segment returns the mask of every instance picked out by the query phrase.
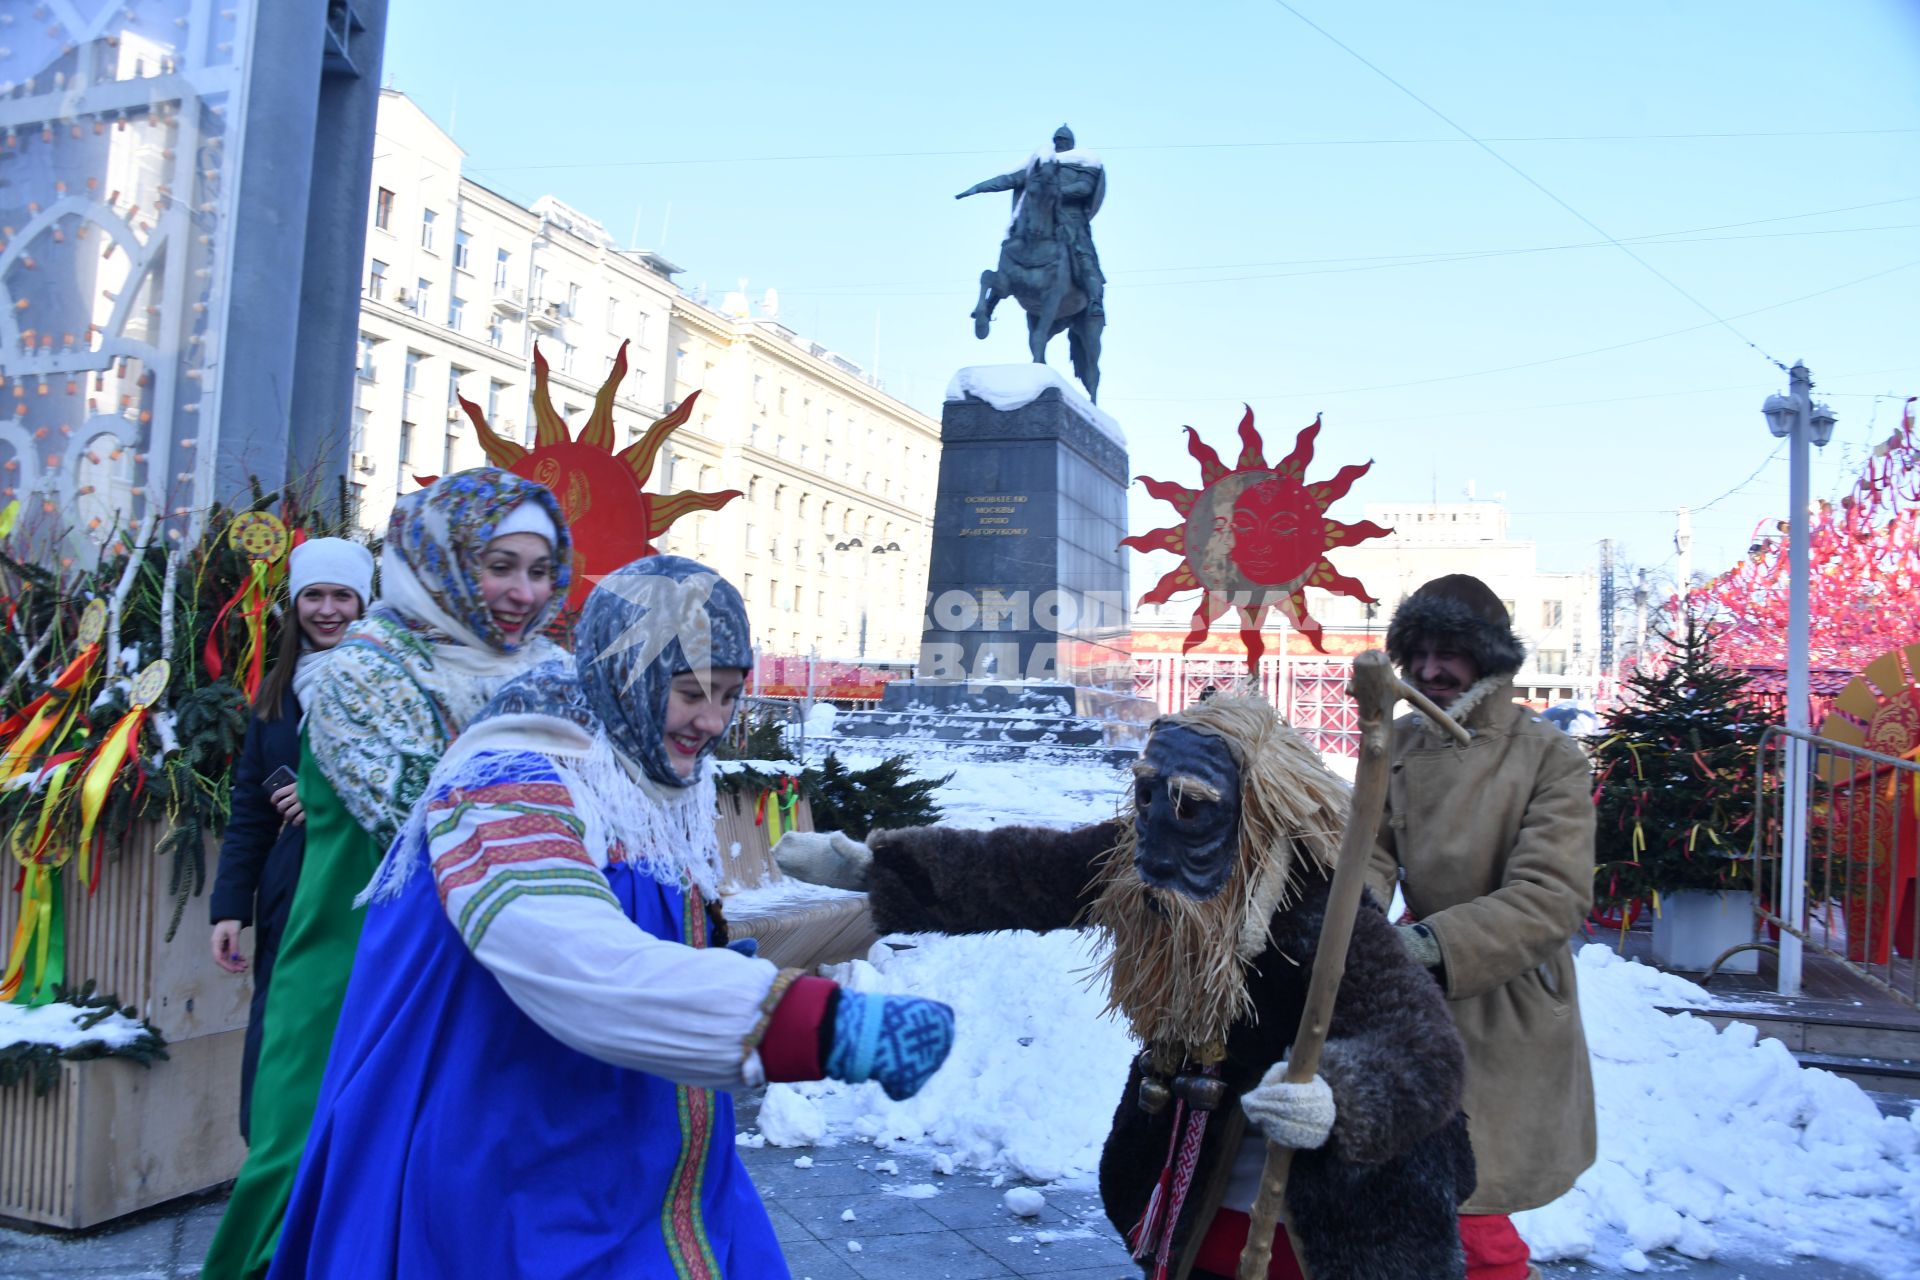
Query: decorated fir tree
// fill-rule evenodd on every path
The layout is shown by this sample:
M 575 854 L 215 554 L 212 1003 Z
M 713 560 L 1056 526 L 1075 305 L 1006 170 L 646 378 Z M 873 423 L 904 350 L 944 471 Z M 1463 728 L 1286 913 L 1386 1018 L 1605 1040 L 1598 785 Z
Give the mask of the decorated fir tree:
M 1745 890 L 1752 886 L 1750 846 L 1754 803 L 1754 760 L 1768 717 L 1747 693 L 1748 678 L 1715 660 L 1712 629 L 1690 614 L 1677 632 L 1660 633 L 1669 648 L 1664 666 L 1638 670 L 1628 679 L 1625 704 L 1613 714 L 1606 729 L 1590 739 L 1597 773 L 1596 903 L 1613 908 L 1643 899 L 1658 909 L 1660 896 L 1677 890 Z

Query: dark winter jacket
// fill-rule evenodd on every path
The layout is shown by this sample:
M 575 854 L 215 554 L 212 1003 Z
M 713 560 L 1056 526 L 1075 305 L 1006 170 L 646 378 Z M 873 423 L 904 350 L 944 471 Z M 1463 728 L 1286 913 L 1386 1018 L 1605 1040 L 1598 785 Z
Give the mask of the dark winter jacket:
M 1287 1199 L 1309 1270 L 1316 1280 L 1438 1280 L 1465 1275 L 1455 1214 L 1473 1186 L 1472 1158 L 1459 1106 L 1465 1058 L 1437 985 L 1408 955 L 1375 902 L 1369 897 L 1357 919 L 1320 1073 L 1335 1094 L 1337 1121 L 1325 1147 L 1295 1154 Z M 870 906 L 880 931 L 978 932 L 1009 928 L 1046 930 L 1084 923 L 1097 858 L 1117 841 L 1113 822 L 1063 832 L 1037 828 L 966 831 L 935 827 L 871 835 Z M 1302 1012 L 1329 885 L 1314 875 L 1291 906 L 1275 913 L 1269 947 L 1248 968 L 1256 1016 L 1230 1028 L 1222 1074 L 1229 1096 L 1209 1121 L 1198 1173 L 1173 1236 L 1174 1277 L 1185 1277 L 1225 1193 L 1247 1123 L 1237 1099 L 1286 1054 Z M 1172 1140 L 1173 1107 L 1150 1115 L 1138 1105 L 1141 1065 L 1134 1063 L 1100 1162 L 1100 1185 L 1108 1217 L 1125 1237 L 1144 1213 Z
M 284 697 L 280 716 L 271 722 L 252 716 L 240 756 L 234 768 L 231 808 L 210 900 L 210 922 L 232 919 L 255 929 L 252 972 L 253 988 L 243 1052 L 239 1124 L 244 1138 L 248 1134 L 251 1091 L 260 1045 L 269 984 L 281 934 L 288 918 L 304 852 L 304 826 L 285 824 L 270 798 L 264 780 L 283 765 L 297 771 L 300 763 L 300 707 L 290 687 Z

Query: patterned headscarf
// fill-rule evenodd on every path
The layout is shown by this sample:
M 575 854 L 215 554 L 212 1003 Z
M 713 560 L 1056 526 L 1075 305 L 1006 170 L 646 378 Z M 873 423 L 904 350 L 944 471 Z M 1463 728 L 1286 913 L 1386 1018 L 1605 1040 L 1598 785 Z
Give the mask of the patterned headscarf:
M 480 467 L 441 477 L 428 488 L 399 498 L 390 520 L 383 557 L 382 604 L 415 625 L 423 624 L 463 642 L 510 654 L 541 633 L 565 603 L 571 576 L 571 539 L 558 501 L 545 486 L 496 467 Z M 552 550 L 553 592 L 548 602 L 512 642 L 502 633 L 481 595 L 481 555 L 500 522 L 518 505 L 535 502 L 551 517 L 558 539 Z
M 678 788 L 691 784 L 674 770 L 663 740 L 671 682 L 675 675 L 691 671 L 704 679 L 712 670 L 750 670 L 753 660 L 748 616 L 739 592 L 710 568 L 683 557 L 661 555 L 632 562 L 600 580 L 588 598 L 575 629 L 575 664 L 583 697 L 617 749 L 659 784 Z

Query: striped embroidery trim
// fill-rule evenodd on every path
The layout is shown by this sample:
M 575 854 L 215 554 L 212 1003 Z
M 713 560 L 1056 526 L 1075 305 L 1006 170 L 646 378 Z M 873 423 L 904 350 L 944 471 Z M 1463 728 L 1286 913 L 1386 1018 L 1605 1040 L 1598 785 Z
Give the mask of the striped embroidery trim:
M 489 844 L 479 858 L 439 879 L 437 886 L 443 906 L 454 892 L 478 882 L 499 868 L 530 862 L 558 859 L 593 868 L 592 862 L 576 841 L 569 839 L 540 839 L 505 845 Z
M 578 845 L 580 833 L 559 815 L 547 810 L 479 821 L 470 836 L 432 860 L 432 871 L 437 876 L 445 875 L 477 855 L 483 855 L 489 845 L 530 836 L 551 836 L 572 844 Z
M 456 788 L 429 805 L 430 812 L 437 816 L 449 813 L 458 814 L 475 805 L 500 807 L 525 812 L 529 806 L 572 809 L 572 795 L 562 783 L 501 783 L 472 788 Z M 434 828 L 434 833 L 439 834 L 448 827 L 443 821 Z
M 682 1280 L 719 1280 L 719 1268 L 705 1230 L 701 1200 L 711 1122 L 712 1097 L 708 1090 L 676 1086 L 679 1118 L 682 1135 L 681 1153 L 673 1174 L 663 1224 L 663 1236 L 677 1276 Z
M 504 907 L 520 896 L 580 896 L 601 900 L 620 910 L 620 903 L 597 872 L 591 869 L 556 868 L 543 870 L 506 870 L 492 878 L 461 912 L 458 927 L 470 950 L 477 950 L 492 921 Z

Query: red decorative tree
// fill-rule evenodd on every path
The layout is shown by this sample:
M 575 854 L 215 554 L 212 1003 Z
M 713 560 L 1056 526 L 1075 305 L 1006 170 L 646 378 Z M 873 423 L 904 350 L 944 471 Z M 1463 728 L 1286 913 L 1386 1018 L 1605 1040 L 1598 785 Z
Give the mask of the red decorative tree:
M 1920 639 L 1920 443 L 1915 440 L 1913 410 L 1915 397 L 1907 400 L 1900 427 L 1876 447 L 1849 493 L 1836 504 L 1822 501 L 1809 519 L 1810 662 L 1813 667 L 1858 671 L 1893 646 Z M 1737 668 L 1778 667 L 1786 660 L 1789 598 L 1787 521 L 1778 521 L 1758 528 L 1748 558 L 1693 592 L 1690 603 L 1715 625 L 1717 658 Z

